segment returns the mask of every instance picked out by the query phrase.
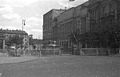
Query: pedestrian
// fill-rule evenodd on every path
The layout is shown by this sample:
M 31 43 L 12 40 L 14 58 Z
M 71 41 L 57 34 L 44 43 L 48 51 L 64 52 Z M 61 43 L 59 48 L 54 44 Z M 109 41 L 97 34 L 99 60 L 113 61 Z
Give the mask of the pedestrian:
M 20 55 L 21 51 L 21 47 L 18 47 L 17 50 L 16 56 L 20 56 L 21 54 Z

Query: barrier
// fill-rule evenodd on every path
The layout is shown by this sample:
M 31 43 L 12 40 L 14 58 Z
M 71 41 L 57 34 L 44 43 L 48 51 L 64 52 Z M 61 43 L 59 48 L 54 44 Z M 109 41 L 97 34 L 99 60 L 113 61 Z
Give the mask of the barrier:
M 39 50 L 28 50 L 30 51 L 26 52 L 26 55 L 38 56 L 42 56 L 55 55 L 61 55 L 61 51 L 58 49 L 41 49 Z
M 21 52 L 16 52 L 16 50 L 7 50 L 9 51 L 5 50 L 0 50 L 3 52 L 7 52 L 9 55 L 14 56 L 15 55 L 16 56 L 25 55 L 40 56 L 48 56 L 52 55 L 50 56 L 59 55 L 66 54 L 64 53 L 63 52 L 61 49 L 57 48 L 53 49 L 55 48 L 51 49 L 47 48 L 48 49 L 43 48 L 45 49 L 34 50 L 36 49 L 32 50 L 26 50 L 28 49 L 24 50 L 19 51 Z M 80 48 L 82 49 L 78 50 L 77 49 L 72 52 L 72 55 L 76 55 L 89 56 L 99 56 L 110 55 L 118 53 L 119 49 L 113 50 L 114 49 L 100 48 Z M 71 54 L 70 52 L 69 54 Z
M 104 55 L 108 55 L 108 49 L 106 48 L 82 48 L 79 50 L 74 51 L 74 54 L 77 55 L 92 56 L 97 56 Z

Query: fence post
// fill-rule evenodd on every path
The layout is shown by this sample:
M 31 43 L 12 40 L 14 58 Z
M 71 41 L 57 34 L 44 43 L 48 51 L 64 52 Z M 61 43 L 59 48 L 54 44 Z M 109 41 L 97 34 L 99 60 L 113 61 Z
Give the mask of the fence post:
M 54 53 L 54 57 L 55 55 L 55 48 L 53 49 Z
M 41 58 L 41 51 L 40 49 L 39 55 Z
M 100 55 L 99 54 L 99 51 L 97 47 L 96 50 L 97 55 L 96 56 Z
M 120 48 L 118 49 L 119 51 L 119 55 L 120 53 Z
M 61 57 L 61 50 L 59 50 L 59 54 Z

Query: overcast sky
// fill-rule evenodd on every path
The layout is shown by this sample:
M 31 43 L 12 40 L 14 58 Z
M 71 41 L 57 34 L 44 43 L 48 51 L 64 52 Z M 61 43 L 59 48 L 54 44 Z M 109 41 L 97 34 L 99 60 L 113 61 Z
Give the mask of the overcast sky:
M 12 29 L 10 30 L 15 29 L 13 30 L 20 29 L 18 30 L 22 29 L 22 19 L 26 19 L 26 26 L 24 26 L 24 30 L 29 34 L 33 34 L 34 39 L 35 38 L 39 38 L 42 39 L 42 32 L 43 18 L 43 14 L 44 14 L 50 10 L 53 9 L 64 9 L 64 7 L 69 7 L 76 6 L 88 0 L 76 0 L 73 2 L 69 2 L 69 0 L 0 0 L 0 28 L 7 29 Z

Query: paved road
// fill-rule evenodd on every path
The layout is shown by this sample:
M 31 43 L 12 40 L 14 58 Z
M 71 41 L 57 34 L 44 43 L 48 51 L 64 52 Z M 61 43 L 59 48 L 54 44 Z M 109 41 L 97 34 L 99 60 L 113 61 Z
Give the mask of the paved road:
M 20 63 L 10 64 L 4 64 L 0 65 L 0 74 L 2 74 L 2 77 L 120 77 L 120 57 L 95 57 L 93 56 L 89 57 L 71 56 L 61 56 L 55 57 L 55 56 L 53 57 L 39 58 L 39 59 L 32 61 Z

